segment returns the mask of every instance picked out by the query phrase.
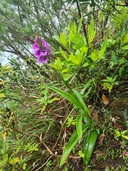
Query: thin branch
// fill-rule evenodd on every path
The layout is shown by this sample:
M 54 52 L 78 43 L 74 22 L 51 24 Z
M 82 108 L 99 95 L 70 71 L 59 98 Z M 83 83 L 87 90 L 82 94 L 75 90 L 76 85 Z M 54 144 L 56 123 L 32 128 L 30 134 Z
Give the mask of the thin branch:
M 85 38 L 86 38 L 87 45 L 88 47 L 88 43 L 87 30 L 86 32 L 84 21 L 82 19 L 82 24 Z M 76 3 L 79 15 L 80 19 L 82 17 L 79 3 L 78 4 L 78 0 L 76 0 Z

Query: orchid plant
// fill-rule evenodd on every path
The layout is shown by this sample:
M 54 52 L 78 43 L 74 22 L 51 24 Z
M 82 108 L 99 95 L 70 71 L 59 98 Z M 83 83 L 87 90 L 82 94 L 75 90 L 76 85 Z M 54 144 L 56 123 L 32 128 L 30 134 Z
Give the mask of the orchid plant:
M 54 38 L 68 51 L 62 50 L 60 47 L 60 51 L 61 57 L 57 57 L 54 63 L 48 64 L 54 70 L 66 87 L 65 91 L 61 90 L 62 89 L 55 86 L 49 86 L 49 89 L 56 92 L 64 98 L 68 100 L 78 112 L 75 123 L 76 127 L 76 129 L 69 140 L 69 141 L 64 149 L 60 163 L 61 167 L 65 162 L 68 156 L 75 146 L 79 141 L 79 140 L 84 138 L 83 147 L 83 153 L 84 151 L 83 160 L 84 164 L 86 165 L 88 164 L 90 159 L 97 139 L 99 134 L 99 131 L 93 122 L 90 112 L 86 104 L 85 105 L 85 100 L 83 97 L 82 93 L 77 90 L 79 89 L 73 88 L 72 87 L 72 82 L 71 80 L 76 76 L 78 72 L 81 68 L 92 67 L 93 67 L 97 60 L 101 59 L 105 51 L 106 47 L 106 40 L 104 41 L 102 46 L 99 52 L 95 50 L 91 52 L 91 57 L 92 63 L 87 57 L 87 56 L 89 48 L 87 45 L 86 40 L 84 36 L 80 34 L 80 31 L 82 23 L 82 19 L 81 19 L 77 30 L 77 26 L 73 23 L 70 23 L 69 26 L 68 31 L 67 33 L 65 29 L 60 35 L 60 37 L 55 36 Z M 36 37 L 33 44 L 34 54 L 37 59 L 38 62 L 43 64 L 47 64 L 48 62 L 48 58 L 51 54 L 50 46 L 44 39 L 37 37 Z M 94 22 L 92 18 L 90 25 L 88 27 L 88 34 L 90 34 L 89 43 L 89 44 L 91 50 L 91 43 L 96 35 L 96 31 L 94 27 Z M 83 136 L 86 131 L 86 135 L 87 134 L 85 138 Z M 68 88 L 68 93 L 67 91 Z

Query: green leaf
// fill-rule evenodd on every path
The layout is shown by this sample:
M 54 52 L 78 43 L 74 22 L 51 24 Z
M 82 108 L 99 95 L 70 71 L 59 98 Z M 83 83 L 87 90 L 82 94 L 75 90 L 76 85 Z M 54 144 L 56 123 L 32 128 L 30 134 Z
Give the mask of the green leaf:
M 87 29 L 88 35 L 88 40 L 90 44 L 94 39 L 96 34 L 96 29 L 94 27 L 94 19 L 92 17 L 90 24 L 89 26 L 88 24 L 88 31 Z
M 56 59 L 54 64 L 50 63 L 52 64 L 48 64 L 55 69 L 60 70 L 58 71 L 62 70 L 62 63 L 60 58 L 58 56 L 57 59 Z
M 63 75 L 63 79 L 66 81 L 70 79 L 73 75 L 74 74 L 66 73 L 64 74 Z
M 76 121 L 76 128 L 79 140 L 80 139 L 82 138 L 82 124 L 83 114 L 81 114 L 77 116 Z
M 73 91 L 72 95 L 71 93 L 63 92 L 65 91 L 58 89 L 60 88 L 52 87 L 48 87 L 51 89 L 56 92 L 69 101 L 73 104 L 73 106 L 81 110 L 86 118 L 85 118 L 87 123 L 91 123 L 92 119 L 91 121 L 90 114 L 90 112 L 84 101 L 81 96 L 80 93 L 79 93 L 75 90 L 73 88 L 72 92 Z
M 4 160 L 0 161 L 0 167 L 3 167 L 7 165 L 9 158 L 8 159 L 8 154 L 4 153 L 3 158 L 3 159 Z
M 66 30 L 64 30 L 61 34 L 60 32 L 60 37 L 58 36 L 53 36 L 53 38 L 63 45 L 65 48 L 67 44 L 66 37 Z
M 105 39 L 99 52 L 98 57 L 98 58 L 102 58 L 106 49 L 107 41 L 107 39 Z
M 75 54 L 78 60 L 79 64 L 80 65 L 81 65 L 83 58 L 83 52 L 79 51 L 81 50 L 76 50 Z
M 60 88 L 52 87 L 48 87 L 51 89 L 56 92 L 69 101 L 74 105 L 74 107 L 78 108 L 82 108 L 81 107 L 78 101 L 74 95 L 70 93 L 64 92 L 65 91 L 58 89 Z
M 90 63 L 86 62 L 81 66 L 86 67 L 90 65 L 88 64 Z
M 62 156 L 60 163 L 60 168 L 65 162 L 65 161 L 70 153 L 71 151 L 77 143 L 79 139 L 77 132 L 78 131 L 74 131 L 74 132 L 69 140 L 69 141 L 66 146 L 66 148 L 65 148 L 63 153 Z M 88 129 L 89 125 L 90 124 L 87 124 L 83 125 L 82 129 L 82 133 L 83 133 Z
M 67 68 L 63 70 L 62 69 L 62 73 L 67 73 L 68 72 L 69 74 L 70 70 L 71 69 Z
M 22 168 L 24 170 L 26 170 L 27 166 L 26 162 L 25 164 L 24 162 Z
M 75 34 L 76 34 L 77 30 L 77 28 L 75 22 L 71 22 L 73 21 L 69 22 L 68 29 Z
M 69 48 L 71 44 L 72 41 L 73 43 L 75 35 L 73 31 L 70 31 L 68 39 Z
M 123 46 L 125 44 L 128 43 L 128 33 L 126 33 L 123 38 L 122 43 Z
M 17 157 L 13 158 L 9 161 L 10 166 L 11 165 L 14 165 L 19 162 L 19 158 Z
M 73 43 L 74 43 L 76 44 L 72 47 L 75 49 L 79 49 L 83 47 L 84 45 L 85 47 L 85 37 L 78 34 L 77 33 L 73 39 Z
M 80 48 L 80 51 L 84 53 L 87 53 L 88 49 L 88 47 L 84 46 Z
M 56 60 L 56 65 L 58 66 L 59 70 L 62 70 L 62 63 L 60 58 L 58 56 Z
M 124 46 L 121 48 L 124 50 L 128 50 L 128 45 Z
M 81 17 L 78 25 L 78 34 L 80 32 L 82 25 L 83 17 Z
M 114 16 L 113 18 L 117 23 L 121 24 L 122 23 L 122 19 L 118 18 L 120 17 Z
M 71 54 L 68 59 L 68 60 L 72 61 L 72 63 L 77 65 L 81 65 L 83 57 L 83 52 L 81 52 L 78 50 L 76 50 L 75 55 Z
M 78 59 L 76 55 L 71 54 L 68 59 L 69 60 L 74 64 L 79 65 L 80 64 Z
M 88 90 L 87 89 L 91 88 L 93 84 L 94 85 L 94 83 L 92 79 L 88 80 L 81 91 L 80 92 L 81 95 L 84 95 L 85 94 L 85 91 L 88 93 Z M 86 90 L 87 90 L 87 91 Z
M 83 161 L 85 165 L 88 165 L 89 162 L 94 148 L 95 146 L 95 144 L 99 134 L 99 130 L 95 130 L 97 129 L 93 130 L 89 130 L 89 131 L 86 136 L 84 141 L 84 145 L 83 150 L 84 156 Z
M 98 57 L 98 53 L 95 49 L 91 54 L 91 58 L 95 63 L 99 58 Z
M 66 39 L 66 31 L 65 31 L 61 33 L 60 34 L 60 40 L 59 40 L 61 44 L 62 44 L 65 48 L 67 44 Z
M 124 78 L 126 75 L 126 70 L 124 66 L 122 66 L 121 68 L 120 66 L 119 73 L 120 77 L 124 79 Z
M 77 90 L 73 89 L 73 91 L 77 98 L 79 102 L 79 105 L 82 107 L 80 108 L 84 110 L 84 112 L 86 112 L 89 116 L 90 114 L 90 112 L 83 99 L 81 95 Z
M 59 47 L 60 51 L 61 54 L 63 58 L 67 60 L 67 56 L 65 52 L 66 51 L 63 51 L 61 47 Z

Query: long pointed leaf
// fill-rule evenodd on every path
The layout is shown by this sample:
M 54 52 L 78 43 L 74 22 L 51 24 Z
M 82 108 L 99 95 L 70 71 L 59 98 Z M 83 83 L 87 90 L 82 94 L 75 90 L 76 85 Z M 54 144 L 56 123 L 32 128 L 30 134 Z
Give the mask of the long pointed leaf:
M 73 107 L 81 108 L 81 107 L 78 101 L 73 95 L 63 91 L 58 88 L 54 87 L 48 87 L 51 89 L 56 92 L 69 101 L 75 106 Z
M 60 168 L 65 162 L 65 161 L 70 153 L 71 151 L 77 143 L 79 139 L 77 132 L 78 131 L 74 131 L 74 132 L 69 140 L 68 144 L 67 144 L 62 156 L 60 163 Z M 84 126 L 83 124 L 82 133 L 83 133 L 88 129 L 89 125 L 90 124 L 85 124 Z
M 81 139 L 83 134 L 82 131 L 82 124 L 83 114 L 81 114 L 77 116 L 76 121 L 76 128 L 79 140 L 80 139 Z
M 83 99 L 81 95 L 80 96 L 80 92 L 79 94 L 78 91 L 74 89 L 73 90 L 73 91 L 75 94 L 83 110 L 89 115 L 90 115 L 90 112 Z
M 107 40 L 105 39 L 102 45 L 98 55 L 98 58 L 102 58 L 106 49 L 107 44 Z
M 96 142 L 97 139 L 99 135 L 99 130 L 95 130 L 97 129 L 93 130 L 90 130 L 87 134 L 84 141 L 84 146 L 83 150 L 84 156 L 83 161 L 85 165 L 88 165 L 89 162 L 93 152 Z

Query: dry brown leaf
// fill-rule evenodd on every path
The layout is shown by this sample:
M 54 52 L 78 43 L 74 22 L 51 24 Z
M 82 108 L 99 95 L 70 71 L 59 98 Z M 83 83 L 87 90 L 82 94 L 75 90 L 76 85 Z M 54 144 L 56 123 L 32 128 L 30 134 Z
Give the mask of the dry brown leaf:
M 104 105 L 108 105 L 109 103 L 109 101 L 107 97 L 103 94 L 102 95 L 102 102 Z

